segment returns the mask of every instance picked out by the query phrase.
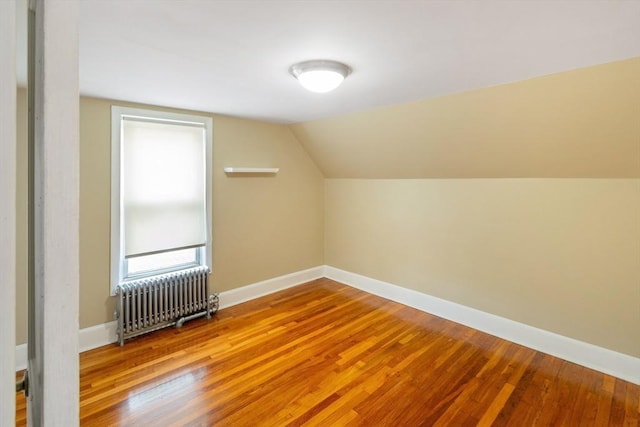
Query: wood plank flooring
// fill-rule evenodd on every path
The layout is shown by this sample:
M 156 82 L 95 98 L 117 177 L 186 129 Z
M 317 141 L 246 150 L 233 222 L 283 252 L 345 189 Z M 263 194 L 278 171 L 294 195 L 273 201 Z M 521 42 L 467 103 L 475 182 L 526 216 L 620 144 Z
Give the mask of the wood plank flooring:
M 80 358 L 80 414 L 82 426 L 345 426 L 349 425 L 384 426 L 638 426 L 640 422 L 640 386 L 632 384 L 325 279 L 319 280 L 220 311 L 212 320 L 201 319 L 189 322 L 181 329 L 167 329 L 129 341 L 121 348 L 114 344 L 83 353 Z M 24 399 L 18 396 L 18 425 L 24 425 Z

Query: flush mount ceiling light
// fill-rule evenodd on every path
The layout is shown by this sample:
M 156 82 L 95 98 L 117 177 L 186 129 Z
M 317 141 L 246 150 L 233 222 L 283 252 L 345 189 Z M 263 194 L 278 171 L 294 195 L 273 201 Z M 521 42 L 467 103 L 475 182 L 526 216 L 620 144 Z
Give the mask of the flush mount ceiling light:
M 331 91 L 338 87 L 352 70 L 346 65 L 339 62 L 328 60 L 312 60 L 295 64 L 290 67 L 289 71 L 300 83 L 303 87 L 310 91 L 318 93 L 323 93 Z

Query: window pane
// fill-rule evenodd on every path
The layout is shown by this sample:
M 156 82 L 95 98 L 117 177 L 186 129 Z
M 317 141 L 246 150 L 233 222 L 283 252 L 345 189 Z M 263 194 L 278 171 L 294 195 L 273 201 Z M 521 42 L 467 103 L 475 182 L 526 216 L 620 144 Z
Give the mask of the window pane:
M 179 266 L 192 264 L 196 264 L 198 260 L 197 255 L 198 248 L 189 248 L 191 249 L 186 249 L 167 252 L 130 258 L 128 260 L 128 273 L 129 275 L 156 270 L 169 269 Z
M 205 130 L 202 126 L 137 120 L 132 117 L 122 121 L 122 191 L 123 195 L 125 256 L 142 254 L 189 246 L 204 245 L 206 241 L 205 170 Z

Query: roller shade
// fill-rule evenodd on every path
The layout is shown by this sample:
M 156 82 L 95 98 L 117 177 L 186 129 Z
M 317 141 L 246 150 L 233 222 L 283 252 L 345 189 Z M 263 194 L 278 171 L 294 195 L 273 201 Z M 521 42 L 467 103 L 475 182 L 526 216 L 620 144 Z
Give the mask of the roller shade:
M 174 249 L 206 245 L 206 152 L 205 129 L 201 124 L 164 121 L 152 121 L 140 118 L 124 117 L 122 122 L 121 149 L 121 191 L 124 225 L 124 253 L 125 257 L 161 252 Z

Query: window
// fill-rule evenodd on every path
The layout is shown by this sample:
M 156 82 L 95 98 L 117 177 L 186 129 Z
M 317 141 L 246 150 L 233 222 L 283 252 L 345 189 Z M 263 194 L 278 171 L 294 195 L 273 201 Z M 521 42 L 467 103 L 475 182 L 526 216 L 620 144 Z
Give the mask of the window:
M 131 280 L 197 266 L 211 266 L 211 190 L 212 118 L 205 117 L 113 106 L 112 111 L 111 252 L 111 290 L 114 295 L 119 284 Z

